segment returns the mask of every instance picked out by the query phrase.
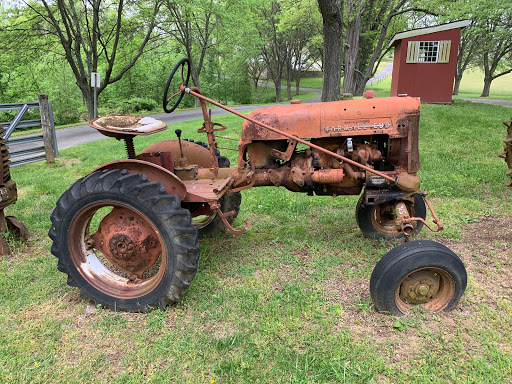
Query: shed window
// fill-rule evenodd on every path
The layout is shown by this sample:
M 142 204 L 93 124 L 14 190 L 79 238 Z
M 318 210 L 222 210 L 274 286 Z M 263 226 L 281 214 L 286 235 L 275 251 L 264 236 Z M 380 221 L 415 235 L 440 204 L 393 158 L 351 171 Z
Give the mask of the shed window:
M 409 41 L 408 46 L 406 62 L 409 63 L 448 63 L 450 55 L 451 42 L 449 39 L 444 41 Z
M 424 63 L 437 62 L 438 55 L 439 41 L 420 41 L 419 44 L 418 57 L 417 62 Z

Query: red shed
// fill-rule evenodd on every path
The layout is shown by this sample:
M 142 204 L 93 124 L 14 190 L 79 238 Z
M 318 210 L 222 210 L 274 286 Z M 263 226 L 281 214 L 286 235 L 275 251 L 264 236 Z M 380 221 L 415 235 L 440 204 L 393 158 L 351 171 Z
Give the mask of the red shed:
M 461 29 L 469 25 L 471 21 L 465 20 L 431 27 L 416 29 L 398 33 L 393 38 L 389 46 L 395 46 L 391 90 L 391 96 L 402 94 L 420 98 L 422 102 L 439 103 L 451 103 L 453 87 Z

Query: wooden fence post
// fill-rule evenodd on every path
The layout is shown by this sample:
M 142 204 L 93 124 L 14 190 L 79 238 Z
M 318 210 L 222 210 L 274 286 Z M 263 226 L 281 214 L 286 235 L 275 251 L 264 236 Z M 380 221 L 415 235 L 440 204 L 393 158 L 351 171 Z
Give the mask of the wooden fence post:
M 38 94 L 42 128 L 44 145 L 46 157 L 48 163 L 54 163 L 55 159 L 51 129 L 51 125 L 50 121 L 48 99 L 48 94 Z

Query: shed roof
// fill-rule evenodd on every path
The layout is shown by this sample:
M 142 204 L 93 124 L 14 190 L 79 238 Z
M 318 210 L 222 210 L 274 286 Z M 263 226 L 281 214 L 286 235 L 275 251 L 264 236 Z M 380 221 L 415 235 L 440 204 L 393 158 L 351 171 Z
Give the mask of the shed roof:
M 469 20 L 463 20 L 461 21 L 453 22 L 434 26 L 415 29 L 410 30 L 398 33 L 394 35 L 388 47 L 390 47 L 396 44 L 400 40 L 407 38 L 429 34 L 458 28 L 463 28 L 469 26 L 472 22 Z

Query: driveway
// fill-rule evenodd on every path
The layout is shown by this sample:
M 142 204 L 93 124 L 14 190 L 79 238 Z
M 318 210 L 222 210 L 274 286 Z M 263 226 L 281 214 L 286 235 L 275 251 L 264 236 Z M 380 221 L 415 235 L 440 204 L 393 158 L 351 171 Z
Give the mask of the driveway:
M 105 138 L 105 136 L 99 133 L 96 129 L 92 128 L 85 124 L 78 126 L 60 129 L 56 131 L 58 146 L 59 150 L 75 146 Z M 164 121 L 170 128 L 174 124 L 190 120 L 202 118 L 202 112 L 199 108 L 194 110 L 187 110 L 174 112 L 169 114 L 163 113 L 152 114 L 147 116 Z M 252 105 L 248 106 L 230 107 L 238 112 L 245 112 L 271 105 Z M 320 90 L 316 89 L 301 88 L 302 91 L 316 92 L 318 96 L 309 100 L 303 102 L 305 103 L 316 102 L 320 101 Z M 213 117 L 230 113 L 220 108 L 212 108 Z

